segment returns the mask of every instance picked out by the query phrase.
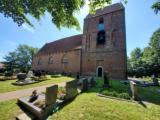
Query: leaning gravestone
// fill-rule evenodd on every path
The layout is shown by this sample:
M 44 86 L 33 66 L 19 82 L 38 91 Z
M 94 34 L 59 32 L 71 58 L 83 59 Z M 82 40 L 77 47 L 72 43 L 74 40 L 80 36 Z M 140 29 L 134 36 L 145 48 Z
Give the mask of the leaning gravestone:
M 138 100 L 137 91 L 137 86 L 135 82 L 131 81 L 130 82 L 130 87 L 131 91 L 132 99 L 137 100 Z

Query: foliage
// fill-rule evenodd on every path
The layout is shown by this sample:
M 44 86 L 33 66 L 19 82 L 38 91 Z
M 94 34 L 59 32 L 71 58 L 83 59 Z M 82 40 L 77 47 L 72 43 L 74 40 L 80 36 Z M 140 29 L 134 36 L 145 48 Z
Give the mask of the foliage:
M 119 82 L 121 81 L 115 80 L 110 80 L 111 86 L 112 87 L 107 88 L 109 87 L 103 87 L 105 88 L 101 89 L 100 93 L 104 95 L 109 96 L 121 98 L 126 99 L 130 99 L 129 93 L 128 89 L 129 91 L 129 87 L 130 86 L 126 85 L 123 84 Z M 100 82 L 99 84 L 101 84 Z
M 139 77 L 146 76 L 150 76 L 154 74 L 157 76 L 160 76 L 160 28 L 156 30 L 153 34 L 151 38 L 148 46 L 144 48 L 143 52 L 140 48 L 135 48 L 131 53 L 130 59 L 129 57 L 128 59 L 128 76 L 134 77 L 132 76 Z
M 69 27 L 67 28 L 75 27 L 78 29 L 80 29 L 79 23 L 76 17 L 75 18 L 75 13 L 78 13 L 82 7 L 86 4 L 87 4 L 86 0 L 11 0 L 13 1 L 7 0 L 0 0 L 0 13 L 4 14 L 5 17 L 11 17 L 15 23 L 16 22 L 20 27 L 23 23 L 26 23 L 30 25 L 30 26 L 34 26 L 28 18 L 28 14 L 29 15 L 33 17 L 39 21 L 40 20 L 42 16 L 44 16 L 47 11 L 51 16 L 52 18 L 52 22 L 58 27 L 56 28 L 65 27 Z M 94 13 L 96 8 L 102 8 L 107 4 L 111 4 L 112 0 L 89 0 L 88 3 L 89 1 L 90 12 L 93 13 Z M 160 4 L 159 0 L 157 0 L 153 5 L 152 7 L 155 11 L 157 14 L 160 9 Z M 127 0 L 121 0 L 125 3 L 127 3 Z
M 7 77 L 13 76 L 13 72 L 11 71 L 6 71 L 5 74 L 6 78 Z
M 27 45 L 19 45 L 15 51 L 11 52 L 7 55 L 4 57 L 5 61 L 4 63 L 6 67 L 6 70 L 9 71 L 15 72 L 17 69 L 23 72 L 27 72 L 31 67 L 33 55 L 37 53 L 38 49 Z
M 114 91 L 105 90 L 100 93 L 107 96 L 117 97 L 119 98 L 128 99 L 129 101 L 130 97 L 128 93 L 118 93 L 115 91 Z
M 155 12 L 157 15 L 160 10 L 160 0 L 156 0 L 156 1 L 152 6 L 152 10 L 153 8 Z

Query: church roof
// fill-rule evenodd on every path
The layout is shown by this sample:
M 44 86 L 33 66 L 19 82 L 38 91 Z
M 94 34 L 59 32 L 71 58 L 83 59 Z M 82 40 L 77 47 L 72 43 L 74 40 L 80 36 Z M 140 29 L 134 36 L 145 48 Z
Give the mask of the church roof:
M 50 43 L 45 44 L 39 51 L 37 54 L 37 55 L 42 54 L 47 54 L 59 52 L 64 52 L 72 50 L 79 48 L 82 44 L 82 34 L 78 35 L 72 36 L 71 37 L 63 38 L 59 40 L 54 41 Z
M 99 16 L 105 14 L 109 13 L 120 10 L 124 9 L 124 7 L 122 3 L 115 3 L 117 4 L 113 4 L 105 7 L 101 9 L 97 9 L 95 14 L 91 15 L 92 14 L 88 14 L 85 19 L 89 19 L 90 18 Z

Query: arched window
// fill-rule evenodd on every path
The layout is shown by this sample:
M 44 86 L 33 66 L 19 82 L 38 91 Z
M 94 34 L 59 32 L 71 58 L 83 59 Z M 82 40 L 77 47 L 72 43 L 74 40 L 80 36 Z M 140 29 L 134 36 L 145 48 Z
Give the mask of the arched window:
M 40 57 L 38 60 L 37 66 L 38 65 L 42 65 L 42 61 Z
M 48 62 L 48 64 L 53 64 L 53 58 L 54 57 L 50 56 Z
M 66 55 L 65 53 L 62 57 L 61 62 L 63 64 L 68 63 L 67 53 Z

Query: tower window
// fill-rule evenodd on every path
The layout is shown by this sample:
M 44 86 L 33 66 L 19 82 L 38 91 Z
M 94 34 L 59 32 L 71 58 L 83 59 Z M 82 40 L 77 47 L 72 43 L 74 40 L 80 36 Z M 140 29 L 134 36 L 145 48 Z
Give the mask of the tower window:
M 97 45 L 102 44 L 106 43 L 105 42 L 105 31 L 104 22 L 103 18 L 100 18 L 99 21 L 98 28 L 97 41 Z
M 99 20 L 98 29 L 99 31 L 103 31 L 105 29 L 104 25 L 104 21 L 103 18 L 100 18 Z
M 97 44 L 104 44 L 105 42 L 105 31 L 99 31 L 97 37 Z

